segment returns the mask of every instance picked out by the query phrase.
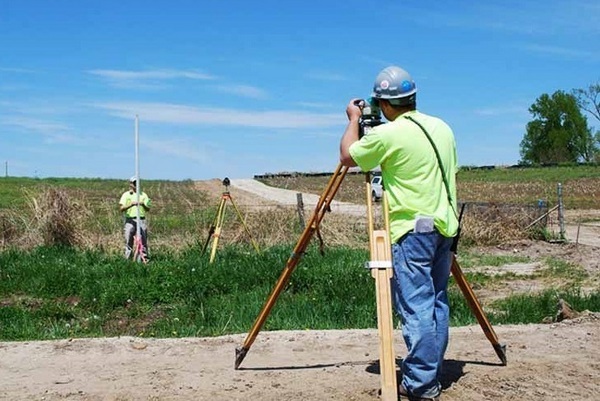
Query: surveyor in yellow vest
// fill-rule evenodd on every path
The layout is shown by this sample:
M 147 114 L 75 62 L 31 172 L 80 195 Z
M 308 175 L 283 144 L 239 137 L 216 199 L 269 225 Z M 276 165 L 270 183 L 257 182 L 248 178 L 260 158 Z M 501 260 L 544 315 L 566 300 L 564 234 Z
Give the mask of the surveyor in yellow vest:
M 376 78 L 369 103 L 372 109 L 380 109 L 388 123 L 375 126 L 359 139 L 362 100 L 352 99 L 345 110 L 349 121 L 340 143 L 340 160 L 346 167 L 358 166 L 365 172 L 380 166 L 389 205 L 390 233 L 392 242 L 393 273 L 392 286 L 394 305 L 402 320 L 402 332 L 408 351 L 402 363 L 403 378 L 397 393 L 410 400 L 435 401 L 440 398 L 442 364 L 448 343 L 449 325 L 449 308 L 447 288 L 451 265 L 451 247 L 458 230 L 456 187 L 457 160 L 455 138 L 452 130 L 443 120 L 418 111 L 416 107 L 416 85 L 408 72 L 397 66 L 390 66 L 381 71 Z
M 137 221 L 139 212 L 140 231 L 142 246 L 142 258 L 146 260 L 148 256 L 147 233 L 146 214 L 150 209 L 151 205 L 151 201 L 145 192 L 140 191 L 139 198 L 139 207 L 136 189 L 136 177 L 134 176 L 129 179 L 129 189 L 122 194 L 119 203 L 120 210 L 123 214 L 125 219 L 124 234 L 126 243 L 124 256 L 128 259 L 132 254 L 134 243 L 134 238 L 137 232 Z

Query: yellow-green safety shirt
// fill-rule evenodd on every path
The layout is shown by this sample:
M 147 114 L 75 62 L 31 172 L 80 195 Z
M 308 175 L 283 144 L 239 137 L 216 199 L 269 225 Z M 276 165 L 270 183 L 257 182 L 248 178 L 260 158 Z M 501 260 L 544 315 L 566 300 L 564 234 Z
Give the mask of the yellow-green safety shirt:
M 433 216 L 435 226 L 441 234 L 447 237 L 455 237 L 459 225 L 456 213 L 456 174 L 458 170 L 455 139 L 451 128 L 441 119 L 421 113 L 415 110 L 404 113 L 391 122 L 374 127 L 358 141 L 352 144 L 349 149 L 350 154 L 355 163 L 365 172 L 380 166 L 389 206 L 391 239 L 394 243 L 413 228 L 417 216 Z M 450 205 L 434 149 L 420 127 L 404 116 L 410 116 L 421 124 L 428 132 L 439 152 L 450 190 L 453 207 Z
M 137 201 L 137 193 L 134 191 L 128 191 L 123 193 L 120 199 L 119 204 L 121 206 L 128 206 Z M 137 206 L 133 206 L 126 210 L 124 214 L 126 218 L 137 218 L 137 210 L 139 207 L 139 213 L 140 217 L 145 217 L 146 212 L 144 208 Z M 144 192 L 140 192 L 140 203 L 147 206 L 149 209 L 151 206 L 151 201 L 149 197 Z

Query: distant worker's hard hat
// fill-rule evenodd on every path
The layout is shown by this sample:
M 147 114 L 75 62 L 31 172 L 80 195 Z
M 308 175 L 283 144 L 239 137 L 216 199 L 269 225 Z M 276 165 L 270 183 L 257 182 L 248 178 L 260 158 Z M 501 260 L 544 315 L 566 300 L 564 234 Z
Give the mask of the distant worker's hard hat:
M 400 67 L 394 66 L 389 66 L 381 71 L 377 76 L 374 83 L 372 97 L 376 99 L 383 99 L 390 100 L 390 103 L 396 105 L 406 105 L 416 102 L 416 85 L 409 73 Z
M 137 179 L 137 177 L 136 176 L 132 176 L 129 180 L 130 183 L 136 183 Z

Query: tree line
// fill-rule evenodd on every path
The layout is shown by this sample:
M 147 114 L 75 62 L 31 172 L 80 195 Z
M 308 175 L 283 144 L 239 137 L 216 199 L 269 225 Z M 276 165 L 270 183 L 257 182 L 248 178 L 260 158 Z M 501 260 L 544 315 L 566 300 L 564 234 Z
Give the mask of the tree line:
M 534 118 L 526 126 L 526 132 L 520 144 L 520 164 L 529 165 L 564 163 L 575 163 L 579 162 L 594 163 L 600 162 L 600 131 L 593 132 L 584 114 L 585 110 L 600 122 L 600 82 L 592 85 L 585 89 L 575 89 L 570 92 L 559 90 L 550 95 L 542 94 L 528 110 Z

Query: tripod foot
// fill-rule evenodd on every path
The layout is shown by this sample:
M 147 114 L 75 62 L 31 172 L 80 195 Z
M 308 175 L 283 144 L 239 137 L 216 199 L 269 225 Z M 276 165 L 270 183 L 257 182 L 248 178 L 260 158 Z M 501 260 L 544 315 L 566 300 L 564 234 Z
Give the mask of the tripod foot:
M 243 348 L 236 348 L 235 352 L 236 354 L 235 364 L 234 367 L 236 371 L 245 357 L 249 349 L 250 348 L 241 347 Z
M 506 366 L 507 364 L 506 349 L 506 345 L 500 344 L 494 344 L 493 347 L 497 355 L 500 359 L 502 363 L 503 366 Z

